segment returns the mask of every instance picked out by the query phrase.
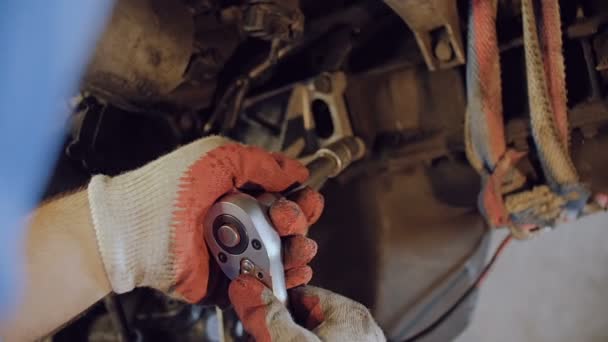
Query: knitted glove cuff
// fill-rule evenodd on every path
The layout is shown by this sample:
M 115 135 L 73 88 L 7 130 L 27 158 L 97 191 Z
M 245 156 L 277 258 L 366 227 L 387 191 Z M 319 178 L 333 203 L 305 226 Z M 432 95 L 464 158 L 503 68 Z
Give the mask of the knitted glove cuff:
M 93 177 L 88 187 L 88 193 L 91 212 L 99 249 L 107 275 L 115 293 L 122 293 L 130 291 L 135 287 L 146 286 L 168 292 L 176 282 L 175 274 L 174 256 L 171 251 L 173 238 L 172 219 L 175 203 L 179 190 L 180 179 L 188 168 L 208 152 L 231 141 L 221 137 L 211 137 L 196 141 L 154 161 L 136 170 L 114 177 L 100 175 Z

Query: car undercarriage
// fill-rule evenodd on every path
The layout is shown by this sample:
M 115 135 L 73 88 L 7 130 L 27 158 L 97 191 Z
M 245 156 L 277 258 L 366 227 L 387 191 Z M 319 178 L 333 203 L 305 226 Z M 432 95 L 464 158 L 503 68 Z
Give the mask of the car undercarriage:
M 76 96 L 71 101 L 73 110 L 61 155 L 44 194 L 45 199 L 85 186 L 93 174 L 116 175 L 136 168 L 202 136 L 217 134 L 301 159 L 344 137 L 357 136 L 368 146 L 365 157 L 325 184 L 323 191 L 327 207 L 320 221 L 311 229 L 310 236 L 318 242 L 320 252 L 311 264 L 315 272 L 312 283 L 339 293 L 367 305 L 390 341 L 446 341 L 457 337 L 466 327 L 476 304 L 476 289 L 471 290 L 484 269 L 491 231 L 477 207 L 483 180 L 468 161 L 465 137 L 467 36 L 470 1 L 446 0 L 283 0 L 180 0 L 117 0 L 111 19 L 97 43 Z M 608 74 L 608 3 L 598 0 L 560 1 L 571 154 L 582 181 L 598 191 L 608 191 L 608 126 L 608 104 L 605 97 Z M 125 294 L 110 296 L 51 337 L 52 341 L 176 340 L 246 340 L 246 335 L 231 308 L 185 304 L 146 288 Z M 499 0 L 497 21 L 506 145 L 521 150 L 536 151 L 530 125 L 521 4 L 520 0 Z M 530 152 L 523 166 L 530 183 L 543 182 L 540 160 Z

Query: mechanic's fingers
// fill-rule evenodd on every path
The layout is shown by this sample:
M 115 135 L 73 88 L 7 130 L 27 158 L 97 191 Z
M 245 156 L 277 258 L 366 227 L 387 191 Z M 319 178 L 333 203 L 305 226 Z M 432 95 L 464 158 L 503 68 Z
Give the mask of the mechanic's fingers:
M 287 270 L 286 270 L 285 274 L 286 288 L 289 289 L 299 286 L 308 284 L 312 278 L 313 273 L 312 269 L 308 266 L 303 266 Z
M 295 323 L 286 307 L 273 295 L 271 291 L 255 278 L 248 275 L 241 275 L 230 283 L 229 290 L 229 296 L 237 314 L 243 324 L 246 331 L 254 337 L 255 341 L 303 341 L 310 342 L 319 340 L 313 333 L 301 327 Z
M 269 334 L 268 327 L 266 323 L 266 306 L 272 304 L 272 296 L 268 295 L 269 290 L 260 282 L 256 280 L 251 276 L 245 275 L 241 275 L 232 281 L 229 286 L 229 298 L 238 316 L 243 324 L 245 329 L 257 340 L 267 338 Z
M 315 241 L 311 239 L 309 239 L 302 235 L 296 235 L 283 239 L 283 245 L 284 257 L 283 264 L 285 269 L 287 270 L 307 265 L 314 257 L 317 252 L 317 245 Z
M 307 219 L 309 226 L 315 223 L 319 218 L 324 208 L 324 198 L 319 192 L 315 191 L 308 187 L 295 194 L 293 199 L 299 206 L 304 213 Z
M 305 234 L 308 229 L 308 223 L 305 215 L 297 204 L 284 198 L 281 198 L 274 202 L 269 211 L 269 215 L 275 228 L 280 236 L 286 236 L 298 234 L 302 235 Z
M 307 290 L 313 287 L 306 286 L 295 288 L 289 291 L 289 296 L 292 312 L 293 315 L 298 322 L 304 325 L 307 329 L 312 330 L 321 324 L 325 319 L 325 314 L 322 308 L 320 298 L 315 293 L 311 293 Z
M 327 290 L 310 286 L 304 286 L 290 290 L 290 301 L 295 317 L 316 333 L 324 341 L 386 341 L 383 333 L 366 307 L 361 304 L 350 299 Z
M 245 146 L 233 144 L 220 147 L 218 150 L 223 149 L 227 149 L 229 158 L 225 166 L 234 170 L 235 181 L 234 184 L 237 188 L 249 183 L 257 184 L 269 192 L 279 192 L 284 190 L 295 183 L 302 183 L 308 178 L 308 172 L 306 168 L 300 165 L 301 167 L 296 166 L 296 162 L 285 157 L 279 158 L 280 161 L 273 155 L 257 147 Z
M 296 160 L 288 157 L 280 153 L 274 152 L 272 155 L 283 171 L 284 170 L 287 174 L 292 175 L 299 183 L 303 183 L 308 179 L 309 175 L 309 171 L 303 164 Z

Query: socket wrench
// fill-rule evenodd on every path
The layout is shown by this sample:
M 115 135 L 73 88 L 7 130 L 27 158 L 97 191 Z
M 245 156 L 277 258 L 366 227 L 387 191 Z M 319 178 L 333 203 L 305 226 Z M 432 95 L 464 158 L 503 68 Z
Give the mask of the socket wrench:
M 296 186 L 282 194 L 266 193 L 256 198 L 243 192 L 236 192 L 228 194 L 219 199 L 210 209 L 204 220 L 204 229 L 205 239 L 211 253 L 226 276 L 232 280 L 242 274 L 249 274 L 257 278 L 268 287 L 281 302 L 286 303 L 287 295 L 282 258 L 281 239 L 273 226 L 268 214 L 269 208 L 278 198 L 292 194 L 306 187 L 310 187 L 316 190 L 320 189 L 328 178 L 335 177 L 353 162 L 362 158 L 365 153 L 365 146 L 361 139 L 354 137 L 345 137 L 317 151 L 311 161 L 306 165 L 310 172 L 310 176 L 306 182 Z

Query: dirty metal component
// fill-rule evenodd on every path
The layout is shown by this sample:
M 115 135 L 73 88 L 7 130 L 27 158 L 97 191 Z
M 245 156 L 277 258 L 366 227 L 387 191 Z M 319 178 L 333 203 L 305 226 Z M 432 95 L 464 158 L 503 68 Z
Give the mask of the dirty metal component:
M 335 167 L 327 173 L 327 177 L 331 178 L 336 176 L 340 173 L 354 161 L 361 159 L 365 154 L 365 145 L 360 138 L 351 136 L 343 138 L 317 151 L 316 155 L 316 159 L 330 159 L 334 161 Z M 307 165 L 311 174 L 315 174 L 316 172 L 311 163 Z
M 584 133 L 586 130 L 595 129 L 602 126 L 608 125 L 608 103 L 602 100 L 581 103 L 569 110 L 569 121 L 571 130 L 579 129 Z M 521 144 L 524 149 L 527 147 L 526 141 L 530 135 L 529 124 L 529 120 L 521 118 L 517 118 L 509 121 L 506 126 L 506 135 L 508 143 Z
M 433 192 L 437 199 L 454 207 L 473 207 L 476 202 L 476 196 L 470 196 L 479 186 L 478 177 L 468 165 L 462 165 L 455 158 L 454 153 L 463 148 L 459 142 L 452 141 L 452 146 L 444 133 L 401 135 L 396 133 L 379 135 L 374 143 L 375 157 L 364 162 L 351 169 L 346 178 L 376 175 L 383 173 L 392 173 L 405 172 L 421 165 L 425 165 L 433 186 Z M 571 130 L 580 131 L 584 139 L 595 139 L 587 141 L 582 145 L 588 145 L 595 140 L 601 127 L 608 127 L 608 104 L 603 101 L 584 102 L 570 110 L 570 118 Z M 506 128 L 507 141 L 524 150 L 528 149 L 527 141 L 530 137 L 529 120 L 522 118 L 517 118 L 509 121 Z M 576 158 L 577 168 L 585 168 L 589 163 L 588 158 Z M 595 184 L 604 177 L 586 175 L 583 179 L 589 180 L 594 179 Z M 585 215 L 592 214 L 601 209 L 588 209 Z M 608 187 L 594 185 L 593 189 L 608 189 Z M 578 142 L 576 149 L 581 149 Z
M 242 38 L 237 25 L 240 12 L 237 8 L 231 8 L 205 11 L 194 16 L 194 50 L 187 68 L 183 76 L 184 82 L 169 95 L 169 99 L 192 108 L 202 108 L 208 106 L 215 90 L 218 77 L 225 64 L 233 54 Z
M 300 156 L 302 152 L 313 152 L 320 147 L 328 145 L 344 137 L 353 135 L 349 115 L 344 98 L 344 94 L 347 84 L 346 76 L 342 73 L 332 73 L 323 73 L 312 79 L 290 85 L 271 92 L 265 93 L 245 100 L 236 133 L 236 138 L 250 144 L 260 146 L 273 151 L 282 151 L 288 155 L 294 157 Z
M 376 142 L 381 143 L 380 137 L 388 137 L 391 143 L 397 138 L 399 144 L 412 142 L 416 143 L 431 137 L 434 141 L 438 140 L 437 135 L 441 135 L 445 141 L 462 141 L 462 119 L 465 106 L 464 84 L 459 71 L 455 69 L 441 70 L 429 73 L 424 66 L 413 67 L 388 70 L 378 73 L 349 76 L 348 85 L 345 95 L 349 110 L 354 131 L 365 140 L 368 145 Z M 428 150 L 436 150 L 437 143 L 421 149 Z
M 290 2 L 278 3 L 273 1 L 251 0 L 244 8 L 240 25 L 242 30 L 249 36 L 270 41 L 270 46 L 266 58 L 243 75 L 237 78 L 228 86 L 215 106 L 210 118 L 204 128 L 204 133 L 208 134 L 216 130 L 223 134 L 227 134 L 233 129 L 248 91 L 254 82 L 295 48 L 294 41 L 301 36 L 304 28 L 304 17 L 296 3 Z
M 73 161 L 80 163 L 81 167 L 92 174 L 101 173 L 108 175 L 114 175 L 128 169 L 134 169 L 170 151 L 176 147 L 184 140 L 188 130 L 192 131 L 198 126 L 195 117 L 190 117 L 185 121 L 190 121 L 185 130 L 181 129 L 175 121 L 179 116 L 159 115 L 138 115 L 113 106 L 100 103 L 95 97 L 87 96 L 79 103 L 71 123 L 71 137 L 66 148 L 66 154 Z M 134 130 L 139 133 L 133 135 Z
M 608 30 L 604 29 L 600 33 L 593 37 L 593 50 L 595 53 L 595 59 L 597 62 L 597 64 L 592 66 L 595 70 L 599 72 L 603 79 L 605 83 L 608 78 Z
M 603 26 L 608 22 L 608 12 L 601 13 L 601 12 L 596 15 L 591 16 L 587 17 L 579 18 L 566 29 L 566 36 L 569 38 L 576 39 L 590 36 L 596 34 L 600 29 Z
M 446 38 L 445 35 L 442 35 L 439 40 L 435 46 L 434 51 L 434 53 L 438 60 L 442 62 L 449 62 L 453 57 L 453 51 L 449 42 Z
M 579 39 L 595 35 L 600 29 L 604 25 L 608 22 L 608 14 L 598 14 L 598 15 L 586 18 L 580 18 L 565 29 L 564 30 L 565 37 L 571 39 Z M 509 50 L 523 46 L 523 37 L 517 37 L 500 44 L 499 49 L 501 53 Z
M 457 8 L 457 2 L 453 0 L 384 0 L 388 5 L 401 17 L 414 33 L 416 40 L 429 70 L 445 69 L 465 63 L 465 55 Z
M 594 47 L 596 54 L 598 57 L 598 63 L 596 67 L 595 67 L 597 71 L 604 72 L 602 71 L 608 70 L 608 38 L 606 34 L 595 37 L 594 42 Z
M 226 61 L 233 53 L 240 41 L 240 34 L 236 24 L 238 20 L 239 10 L 232 8 L 222 10 L 205 12 L 197 15 L 194 19 L 194 42 L 195 48 L 189 64 L 184 76 L 185 79 L 194 83 L 212 80 L 216 80 Z
M 434 160 L 463 149 L 462 114 L 465 108 L 463 82 L 460 74 L 455 69 L 445 70 L 429 73 L 422 71 L 420 67 L 410 67 L 376 73 L 350 76 L 346 96 L 354 131 L 365 140 L 368 145 L 373 145 L 377 157 L 374 161 L 375 167 L 393 170 L 403 170 L 420 163 L 429 164 Z M 587 100 L 573 105 L 568 112 L 571 130 L 580 130 L 590 138 L 597 129 L 608 124 L 608 103 L 604 100 L 593 100 L 593 85 L 589 85 L 591 93 Z M 508 118 L 505 131 L 507 143 L 514 144 L 521 150 L 528 150 L 528 140 L 530 136 L 528 115 L 524 111 L 507 113 Z M 435 101 L 439 97 L 443 101 Z M 372 117 L 369 113 L 376 113 Z
M 585 60 L 585 64 L 589 81 L 591 88 L 591 100 L 599 100 L 602 95 L 602 88 L 601 90 L 597 69 L 595 59 L 592 51 L 592 47 L 589 38 L 582 38 L 580 41 L 581 46 Z
M 321 188 L 327 179 L 335 177 L 343 171 L 353 162 L 361 159 L 365 154 L 366 149 L 364 143 L 360 138 L 351 136 L 343 138 L 317 151 L 310 162 L 306 164 L 310 174 L 308 180 L 304 183 L 302 187 L 309 187 L 317 190 Z
M 303 116 L 304 127 L 306 131 L 316 131 L 321 145 L 329 144 L 346 136 L 352 135 L 352 129 L 344 98 L 344 94 L 347 84 L 346 74 L 339 72 L 332 74 L 321 74 L 311 81 L 294 85 L 287 107 L 287 119 L 290 120 L 299 116 Z
M 178 112 L 207 107 L 210 103 L 216 87 L 218 75 L 235 50 L 241 39 L 236 22 L 240 15 L 235 8 L 220 9 L 213 0 L 189 1 L 187 6 L 179 2 L 170 2 L 158 0 L 122 0 L 116 2 L 114 13 L 98 43 L 83 80 L 82 88 L 104 101 L 129 111 L 164 112 L 171 110 Z
M 244 99 L 251 85 L 261 76 L 292 50 L 293 46 L 289 45 L 281 46 L 280 40 L 274 40 L 265 59 L 255 67 L 251 68 L 249 72 L 232 82 L 215 106 L 212 114 L 203 130 L 204 134 L 209 134 L 218 128 L 220 133 L 227 134 L 234 128 L 237 119 L 242 107 Z
M 325 146 L 353 134 L 344 96 L 347 84 L 346 76 L 342 73 L 323 73 L 312 79 L 290 85 L 280 89 L 245 100 L 243 111 L 240 136 L 248 143 L 264 147 L 271 150 L 284 152 L 293 157 L 299 156 L 303 151 L 314 152 L 317 148 Z
M 298 38 L 302 35 L 304 28 L 304 17 L 300 10 L 297 6 L 289 6 L 289 2 L 277 2 L 270 0 L 251 0 L 245 6 L 243 13 L 242 28 L 245 33 L 253 37 L 266 40 L 292 41 Z
M 332 80 L 330 76 L 326 74 L 323 74 L 314 79 L 313 83 L 315 88 L 320 92 L 325 93 L 329 93 L 331 92 L 333 88 L 332 84 L 333 84 Z
M 425 328 L 455 302 L 471 284 L 481 269 L 489 242 L 483 222 L 477 214 L 469 208 L 456 208 L 446 205 L 433 196 L 432 184 L 424 168 L 420 165 L 407 171 L 384 173 L 374 173 L 374 177 L 361 177 L 347 184 L 334 183 L 326 185 L 324 193 L 327 203 L 332 203 L 331 210 L 326 211 L 309 235 L 319 243 L 319 252 L 311 266 L 316 270 L 312 284 L 330 289 L 362 303 L 371 309 L 374 316 L 390 341 L 402 341 Z M 474 302 L 474 298 L 460 308 L 451 321 L 435 331 L 429 341 L 448 341 L 466 327 Z M 344 236 L 348 236 L 348 244 L 343 244 Z
M 207 13 L 212 11 L 218 7 L 218 5 L 217 1 L 213 0 L 182 0 L 183 3 L 195 14 L 200 14 Z
M 193 40 L 194 27 L 192 18 L 186 7 L 177 2 L 169 2 L 157 0 L 123 0 L 117 2 L 112 16 L 103 35 L 99 40 L 84 80 L 84 89 L 126 108 L 137 108 L 133 103 L 144 103 L 157 100 L 177 88 L 188 65 L 194 47 Z

